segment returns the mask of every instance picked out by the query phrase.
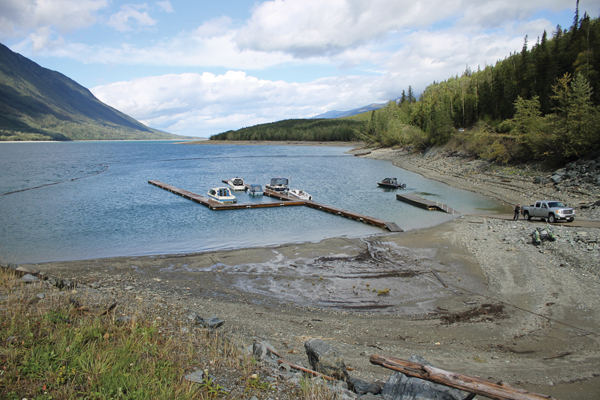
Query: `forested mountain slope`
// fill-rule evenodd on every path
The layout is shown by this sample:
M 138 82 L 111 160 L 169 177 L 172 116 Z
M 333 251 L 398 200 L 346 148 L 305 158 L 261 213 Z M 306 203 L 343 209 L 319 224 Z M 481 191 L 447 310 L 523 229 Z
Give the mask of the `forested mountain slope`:
M 355 141 L 356 133 L 364 127 L 365 123 L 361 121 L 337 119 L 291 119 L 265 124 L 261 124 L 254 126 L 240 129 L 236 131 L 229 131 L 211 136 L 210 140 L 276 140 L 325 141 Z
M 550 39 L 545 31 L 530 49 L 527 36 L 521 52 L 517 52 L 491 66 L 473 72 L 468 67 L 460 77 L 456 76 L 428 86 L 417 101 L 390 102 L 385 108 L 371 113 L 369 121 L 361 137 L 384 146 L 409 145 L 424 148 L 434 145 L 451 144 L 486 159 L 504 162 L 518 162 L 537 160 L 561 163 L 600 151 L 600 22 L 585 15 L 581 19 L 576 11 L 572 28 L 566 29 L 557 26 Z
M 110 139 L 173 139 L 177 136 L 154 130 L 98 100 L 90 91 L 69 78 L 57 72 L 44 68 L 0 44 L 0 140 L 55 140 Z

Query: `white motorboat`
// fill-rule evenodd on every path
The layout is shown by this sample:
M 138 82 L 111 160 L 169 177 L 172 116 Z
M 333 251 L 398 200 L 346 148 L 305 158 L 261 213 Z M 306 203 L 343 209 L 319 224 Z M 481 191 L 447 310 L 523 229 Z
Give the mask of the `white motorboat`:
M 232 191 L 244 191 L 246 188 L 244 182 L 245 181 L 241 178 L 236 177 L 231 179 L 227 182 Z
M 304 191 L 299 189 L 292 189 L 288 191 L 288 196 L 290 196 L 298 198 L 302 200 L 312 200 L 312 196 Z
M 289 180 L 286 178 L 279 177 L 275 178 L 272 178 L 269 185 L 268 183 L 265 187 L 268 190 L 274 191 L 280 193 L 287 193 L 289 189 Z
M 212 188 L 207 193 L 209 198 L 216 201 L 226 204 L 233 204 L 237 203 L 236 196 L 232 195 L 230 189 L 226 187 L 218 187 Z
M 247 193 L 251 196 L 262 196 L 263 194 L 263 190 L 261 186 L 257 184 L 249 184 L 246 189 Z

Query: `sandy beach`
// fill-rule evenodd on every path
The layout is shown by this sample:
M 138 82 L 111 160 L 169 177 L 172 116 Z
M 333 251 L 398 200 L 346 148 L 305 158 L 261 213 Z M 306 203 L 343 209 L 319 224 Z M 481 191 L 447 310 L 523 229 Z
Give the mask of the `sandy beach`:
M 319 242 L 206 253 L 113 258 L 32 265 L 45 275 L 71 279 L 82 285 L 77 291 L 87 290 L 120 303 L 118 312 L 129 313 L 134 306 L 156 318 L 167 313 L 181 316 L 182 323 L 191 311 L 208 318 L 216 316 L 227 321 L 223 327 L 248 339 L 268 341 L 292 362 L 307 365 L 302 343 L 312 338 L 320 338 L 339 348 L 353 375 L 369 381 L 386 380 L 392 372 L 369 363 L 369 355 L 376 354 L 406 358 L 417 353 L 439 368 L 480 377 L 564 399 L 597 399 L 600 385 L 600 299 L 598 295 L 600 254 L 598 223 L 594 210 L 576 224 L 558 223 L 553 228 L 558 240 L 533 247 L 529 234 L 535 226 L 547 226 L 541 222 L 513 221 L 511 216 L 465 215 L 437 227 L 358 239 L 336 238 Z M 531 175 L 510 174 L 510 179 L 500 173 L 463 172 L 468 163 L 463 159 L 437 154 L 429 157 L 387 149 L 371 151 L 355 150 L 367 156 L 391 161 L 399 167 L 512 204 L 526 204 L 538 196 L 553 195 L 552 188 L 531 187 Z M 559 193 L 572 202 L 591 201 L 579 193 Z

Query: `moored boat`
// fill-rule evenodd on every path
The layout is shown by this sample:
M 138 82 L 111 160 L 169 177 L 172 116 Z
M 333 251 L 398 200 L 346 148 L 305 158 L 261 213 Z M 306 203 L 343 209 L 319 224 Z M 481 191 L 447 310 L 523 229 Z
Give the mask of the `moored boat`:
M 231 179 L 227 182 L 231 190 L 238 191 L 243 191 L 246 189 L 243 178 L 236 177 Z
M 402 184 L 398 183 L 397 178 L 384 178 L 381 182 L 377 182 L 378 186 L 388 188 L 398 189 L 398 188 L 402 189 L 406 189 L 406 184 Z
M 209 190 L 207 194 L 210 199 L 226 204 L 233 204 L 237 203 L 236 196 L 232 195 L 230 189 L 226 187 L 216 187 Z
M 278 177 L 276 178 L 272 178 L 270 182 L 270 184 L 265 185 L 265 189 L 281 193 L 287 193 L 289 190 L 289 180 L 286 178 Z
M 246 190 L 249 196 L 262 196 L 263 194 L 263 190 L 261 186 L 257 184 L 251 184 L 247 186 Z
M 312 196 L 304 191 L 299 189 L 292 189 L 288 191 L 288 196 L 290 196 L 298 198 L 302 200 L 312 200 Z

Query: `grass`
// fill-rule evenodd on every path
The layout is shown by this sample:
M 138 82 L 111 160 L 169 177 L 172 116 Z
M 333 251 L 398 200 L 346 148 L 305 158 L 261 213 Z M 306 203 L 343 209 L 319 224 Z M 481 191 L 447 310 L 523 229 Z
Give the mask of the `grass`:
M 147 399 L 154 398 L 177 399 L 249 398 L 255 395 L 260 398 L 268 398 L 276 388 L 264 379 L 269 373 L 243 352 L 241 340 L 225 333 L 186 326 L 180 321 L 170 320 L 168 314 L 153 320 L 139 309 L 128 322 L 119 322 L 117 311 L 126 306 L 119 306 L 107 313 L 106 305 L 94 306 L 91 299 L 73 291 L 60 291 L 43 283 L 25 284 L 10 270 L 0 267 L 0 399 Z M 277 394 L 280 399 L 334 399 L 323 388 L 306 385 L 297 388 L 283 382 Z M 200 384 L 187 381 L 183 376 L 199 368 L 212 376 Z

